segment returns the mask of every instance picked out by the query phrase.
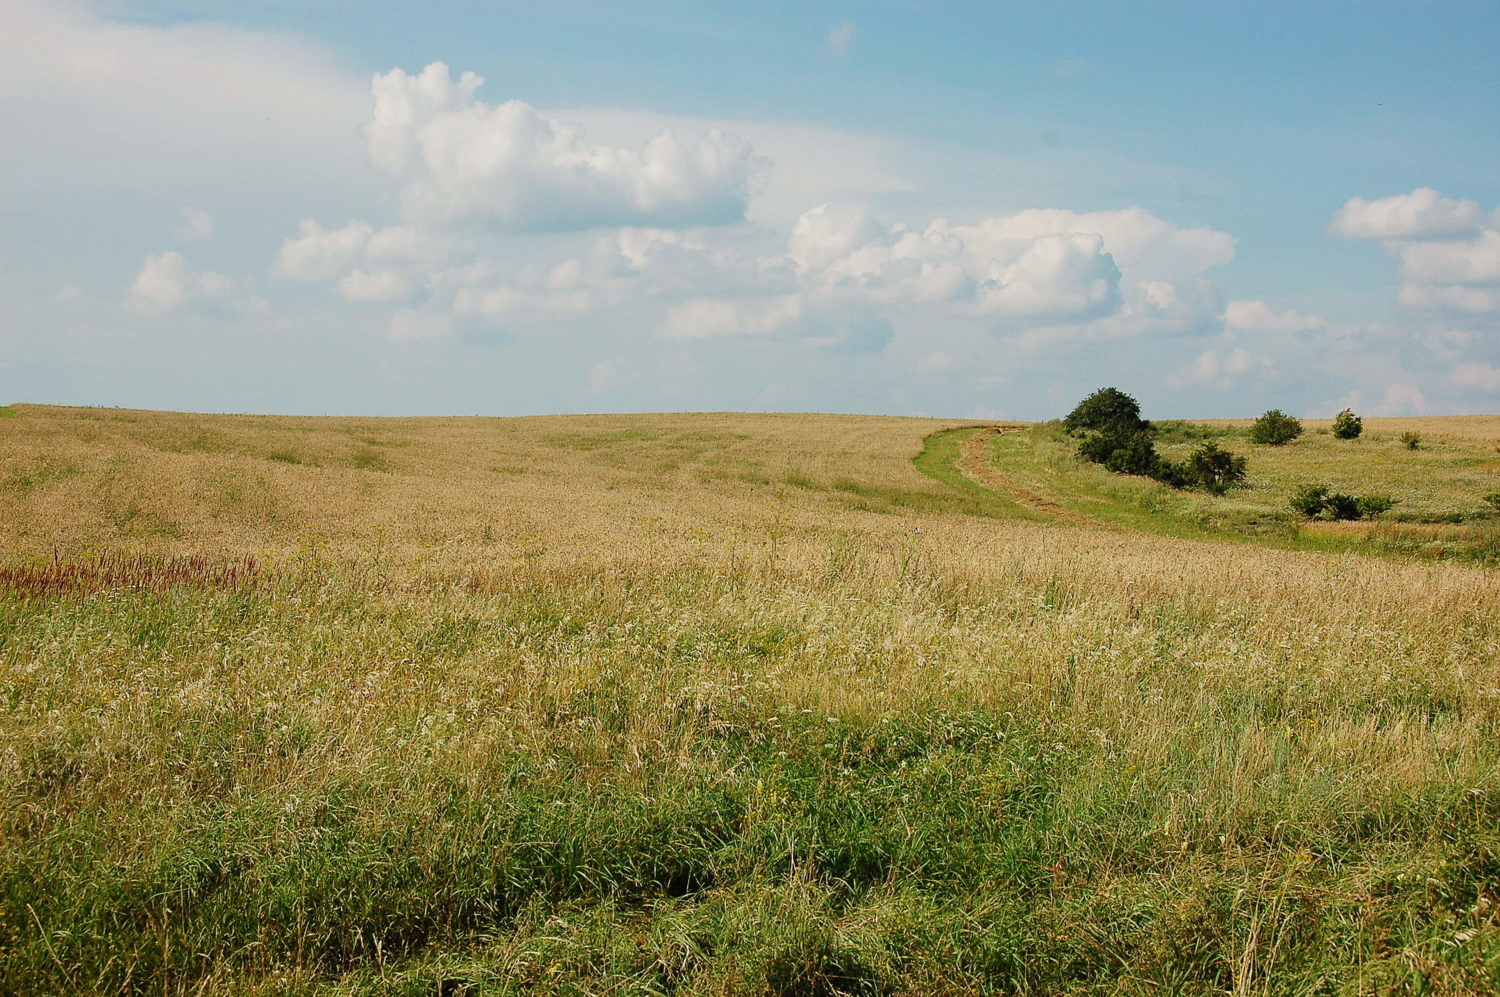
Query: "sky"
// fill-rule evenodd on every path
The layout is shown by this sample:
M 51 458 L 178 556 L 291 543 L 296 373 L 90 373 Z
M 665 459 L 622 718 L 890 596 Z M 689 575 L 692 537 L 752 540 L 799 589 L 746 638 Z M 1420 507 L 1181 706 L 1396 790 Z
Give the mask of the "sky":
M 1249 416 L 1274 406 L 1303 416 L 1500 413 L 1500 5 L 1493 3 L 1074 2 L 472 2 L 145 0 L 0 0 L 0 400 L 222 412 L 400 415 L 669 411 L 827 411 L 990 419 L 1056 418 L 1092 389 L 1111 384 L 1136 395 L 1150 418 Z

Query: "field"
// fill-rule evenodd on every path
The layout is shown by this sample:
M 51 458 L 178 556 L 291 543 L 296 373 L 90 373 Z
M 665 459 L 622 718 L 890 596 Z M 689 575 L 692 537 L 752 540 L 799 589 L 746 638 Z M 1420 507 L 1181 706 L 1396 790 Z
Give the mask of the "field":
M 163 994 L 1486 994 L 1500 990 L 1500 592 L 1483 495 L 1500 489 L 1493 421 L 1425 421 L 1423 450 L 1405 451 L 1372 419 L 1365 440 L 1342 448 L 1315 432 L 1284 451 L 1248 447 L 1230 425 L 1178 426 L 1166 450 L 1209 432 L 1252 457 L 1252 488 L 1220 499 L 1175 494 L 1079 464 L 1050 428 L 871 417 L 713 414 L 505 419 L 310 419 L 11 406 L 0 416 L 0 994 Z M 1399 499 L 1394 521 L 1346 529 L 1300 524 L 1283 512 L 1286 491 L 1310 477 Z

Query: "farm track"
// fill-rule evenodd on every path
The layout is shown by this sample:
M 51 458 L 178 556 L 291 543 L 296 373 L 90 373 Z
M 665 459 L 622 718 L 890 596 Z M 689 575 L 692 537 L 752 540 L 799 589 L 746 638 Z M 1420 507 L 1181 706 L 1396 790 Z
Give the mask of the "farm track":
M 955 462 L 957 469 L 972 482 L 1007 497 L 1026 508 L 1062 522 L 1078 526 L 1097 526 L 1102 525 L 1091 518 L 1075 512 L 1052 500 L 1021 487 L 1008 480 L 995 469 L 988 459 L 988 441 L 1004 431 L 1002 427 L 984 428 L 972 434 L 962 442 L 960 456 Z

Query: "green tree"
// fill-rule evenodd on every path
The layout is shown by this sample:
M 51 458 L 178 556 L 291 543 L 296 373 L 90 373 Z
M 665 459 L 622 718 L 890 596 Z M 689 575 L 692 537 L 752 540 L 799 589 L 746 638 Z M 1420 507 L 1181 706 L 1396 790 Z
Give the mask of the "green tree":
M 1247 459 L 1220 447 L 1212 441 L 1204 441 L 1188 458 L 1185 470 L 1187 478 L 1195 485 L 1214 494 L 1221 495 L 1244 482 L 1247 471 Z
M 1265 412 L 1256 420 L 1250 431 L 1250 440 L 1255 443 L 1276 446 L 1281 446 L 1300 436 L 1304 430 L 1300 421 L 1276 408 Z
M 1141 418 L 1139 404 L 1136 399 L 1114 387 L 1106 387 L 1095 391 L 1082 400 L 1063 421 L 1063 427 L 1071 436 L 1089 432 L 1098 432 L 1122 437 L 1149 431 L 1152 427 L 1149 422 Z
M 1354 414 L 1351 409 L 1346 408 L 1335 417 L 1332 428 L 1332 433 L 1337 439 L 1350 440 L 1359 437 L 1362 431 L 1362 419 Z

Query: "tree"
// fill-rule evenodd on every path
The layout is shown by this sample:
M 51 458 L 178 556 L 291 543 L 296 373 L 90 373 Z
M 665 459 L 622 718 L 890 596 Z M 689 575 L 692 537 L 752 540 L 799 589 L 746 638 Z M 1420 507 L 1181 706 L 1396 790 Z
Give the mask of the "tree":
M 1113 387 L 1106 387 L 1095 391 L 1080 402 L 1063 421 L 1064 430 L 1071 435 L 1092 432 L 1121 436 L 1127 436 L 1151 430 L 1150 422 L 1141 418 L 1139 403 L 1131 396 Z
M 1346 408 L 1335 417 L 1332 428 L 1332 434 L 1337 438 L 1343 440 L 1351 440 L 1360 436 L 1362 431 L 1362 419 L 1354 414 L 1351 409 Z
M 1221 448 L 1212 441 L 1205 441 L 1189 456 L 1186 467 L 1186 476 L 1194 484 L 1216 495 L 1222 495 L 1230 489 L 1243 483 L 1247 472 L 1247 459 Z
M 1277 409 L 1272 409 L 1262 414 L 1251 428 L 1249 436 L 1252 442 L 1266 445 L 1281 446 L 1300 436 L 1303 430 L 1300 420 Z

